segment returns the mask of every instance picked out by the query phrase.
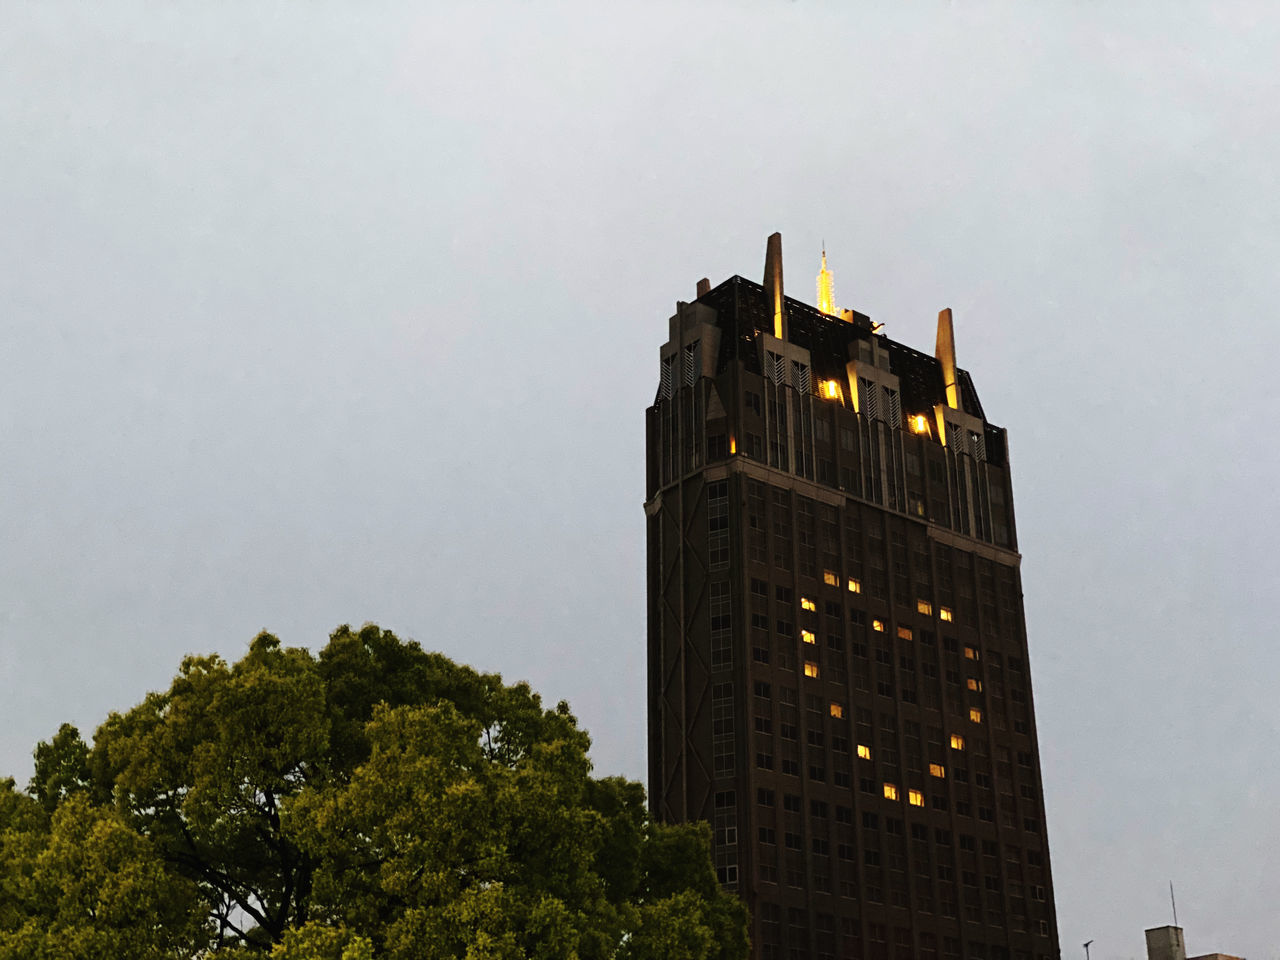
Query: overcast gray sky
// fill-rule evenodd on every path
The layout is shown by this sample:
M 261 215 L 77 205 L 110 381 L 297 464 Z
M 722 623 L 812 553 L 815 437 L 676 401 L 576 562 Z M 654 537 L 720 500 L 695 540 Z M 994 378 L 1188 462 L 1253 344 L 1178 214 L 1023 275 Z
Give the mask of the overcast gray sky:
M 1271 4 L 823 4 L 805 1 L 725 4 L 27 4 L 0 7 L 0 773 L 29 777 L 31 747 L 67 719 L 86 729 L 166 683 L 187 651 L 239 656 L 260 628 L 317 648 L 336 624 L 370 621 L 570 702 L 592 734 L 598 771 L 644 777 L 643 422 L 673 301 L 692 298 L 697 278 L 760 277 L 766 234 L 782 230 L 789 293 L 810 300 L 823 238 L 841 303 L 874 315 L 894 338 L 930 351 L 937 309 L 954 307 L 960 363 L 972 371 L 988 416 L 1009 428 L 1063 956 L 1142 957 L 1144 927 L 1168 922 L 1171 878 L 1191 951 L 1280 957 L 1280 708 L 1277 704 L 1277 401 L 1280 124 L 1280 17 Z

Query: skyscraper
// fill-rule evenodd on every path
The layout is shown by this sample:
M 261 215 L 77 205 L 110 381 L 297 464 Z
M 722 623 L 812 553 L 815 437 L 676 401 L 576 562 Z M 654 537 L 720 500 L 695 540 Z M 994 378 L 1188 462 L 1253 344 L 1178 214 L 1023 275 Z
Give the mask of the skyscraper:
M 661 351 L 658 395 L 647 413 L 649 802 L 659 820 L 711 822 L 717 874 L 751 906 L 753 955 L 761 960 L 808 958 L 1042 960 L 1058 953 L 1005 430 L 987 421 L 970 375 L 956 366 L 951 311 L 940 312 L 934 357 L 891 340 L 863 313 L 836 309 L 824 255 L 818 288 L 821 310 L 784 295 L 780 235 L 768 240 L 763 285 L 735 276 L 714 287 L 701 280 L 693 303 L 679 303 Z

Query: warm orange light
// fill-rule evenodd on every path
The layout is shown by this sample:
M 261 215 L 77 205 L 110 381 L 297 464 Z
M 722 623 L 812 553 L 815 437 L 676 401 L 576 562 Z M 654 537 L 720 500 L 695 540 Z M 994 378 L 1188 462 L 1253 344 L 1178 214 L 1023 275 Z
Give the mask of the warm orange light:
M 827 268 L 824 249 L 822 254 L 820 271 L 817 278 L 817 285 L 818 309 L 823 313 L 834 316 L 837 312 L 835 305 L 832 273 Z
M 981 692 L 982 686 L 980 681 L 976 678 L 971 677 L 967 679 L 967 687 L 970 691 Z
M 932 608 L 930 602 L 923 600 L 917 600 L 917 609 L 919 614 L 930 615 L 932 611 Z
M 848 578 L 848 590 L 852 593 L 861 593 L 861 588 L 860 581 L 853 578 Z
M 966 645 L 964 649 L 964 658 L 976 661 L 980 660 L 980 653 L 976 648 Z
M 839 579 L 836 573 L 830 570 L 824 570 L 823 578 L 826 585 L 838 586 Z
M 950 738 L 950 745 L 952 749 L 964 751 L 965 747 L 965 741 L 962 735 L 952 734 Z
M 871 749 L 869 745 L 857 744 L 857 756 L 861 759 L 871 760 L 872 756 Z
M 982 714 L 980 710 L 976 708 L 971 708 L 969 712 L 970 720 L 975 723 L 982 723 Z
M 899 639 L 907 640 L 911 640 L 913 636 L 912 629 L 905 627 L 899 627 L 897 631 L 897 635 Z
M 801 597 L 801 603 L 802 609 L 809 611 L 816 611 L 816 606 L 815 602 L 807 598 Z
M 910 417 L 910 426 L 913 432 L 917 434 L 929 434 L 930 432 L 928 421 L 924 415 L 917 414 Z
M 897 786 L 891 783 L 886 782 L 883 786 L 884 797 L 888 799 L 895 800 L 899 800 L 899 795 Z
M 804 673 L 806 677 L 813 678 L 819 678 L 819 669 L 818 664 L 812 661 L 805 661 L 804 666 Z
M 841 391 L 839 382 L 835 380 L 824 380 L 819 383 L 819 392 L 822 397 L 829 400 L 841 400 Z
M 924 799 L 921 790 L 911 789 L 908 792 L 909 803 L 914 806 L 921 807 L 924 805 Z
M 843 718 L 844 714 L 842 705 L 836 702 L 831 702 L 829 706 L 830 712 L 830 716 L 838 719 Z
M 941 620 L 949 622 L 953 621 L 952 609 L 943 607 L 940 609 L 939 616 Z
M 736 453 L 736 439 L 731 435 L 729 442 L 729 451 L 731 455 Z
M 939 778 L 945 778 L 945 769 L 941 764 L 931 763 L 929 767 L 930 774 L 934 777 Z
M 806 630 L 801 630 L 801 638 L 804 643 L 809 644 L 816 644 L 816 638 L 813 632 Z
M 879 632 L 883 632 L 885 628 L 883 621 L 877 619 L 873 619 L 872 624 L 873 630 Z

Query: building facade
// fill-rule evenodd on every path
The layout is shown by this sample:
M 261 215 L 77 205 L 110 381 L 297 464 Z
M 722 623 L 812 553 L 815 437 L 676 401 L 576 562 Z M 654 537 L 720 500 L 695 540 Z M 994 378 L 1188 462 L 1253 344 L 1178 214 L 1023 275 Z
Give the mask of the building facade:
M 1005 431 L 987 421 L 970 376 L 956 367 L 950 310 L 940 313 L 935 357 L 890 340 L 862 313 L 836 310 L 825 258 L 818 286 L 820 309 L 784 296 L 780 236 L 769 237 L 763 285 L 736 276 L 713 288 L 701 280 L 694 302 L 678 304 L 661 349 L 658 396 L 647 412 L 648 729 L 650 803 L 657 819 L 711 823 L 717 874 L 749 904 L 754 958 L 810 958 L 1041 960 L 1059 957 Z

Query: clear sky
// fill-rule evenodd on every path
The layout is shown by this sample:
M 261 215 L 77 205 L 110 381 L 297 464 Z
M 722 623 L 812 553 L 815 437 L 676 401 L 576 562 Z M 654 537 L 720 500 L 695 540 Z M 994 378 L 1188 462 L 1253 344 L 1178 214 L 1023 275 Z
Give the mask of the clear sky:
M 788 292 L 809 301 L 824 239 L 840 303 L 871 314 L 895 339 L 931 351 L 937 309 L 955 308 L 957 349 L 993 421 L 1009 429 L 1060 933 L 1065 956 L 1142 957 L 1144 927 L 1168 922 L 1171 879 L 1190 951 L 1280 957 L 1280 717 L 1276 620 L 1280 211 L 1280 13 L 1267 3 L 820 4 L 807 0 L 727 4 L 13 3 L 0 11 L 0 772 L 28 778 L 32 745 L 67 719 L 86 729 L 168 681 L 188 651 L 239 656 L 260 628 L 317 648 L 338 623 L 371 621 L 570 703 L 594 736 L 597 771 L 644 777 L 643 408 L 652 401 L 667 317 L 701 277 L 760 276 L 766 235 L 782 231 Z

